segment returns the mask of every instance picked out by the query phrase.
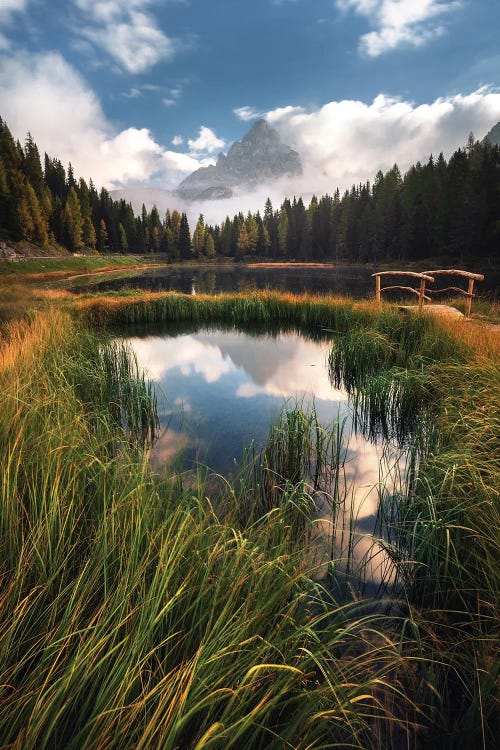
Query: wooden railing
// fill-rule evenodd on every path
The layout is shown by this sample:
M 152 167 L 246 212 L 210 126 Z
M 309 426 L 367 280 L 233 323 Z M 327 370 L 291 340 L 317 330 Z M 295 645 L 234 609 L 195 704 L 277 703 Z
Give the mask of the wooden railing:
M 428 274 L 414 272 L 396 271 L 385 271 L 372 274 L 372 277 L 375 277 L 376 287 L 376 300 L 379 305 L 381 304 L 381 294 L 382 292 L 394 289 L 401 289 L 416 294 L 418 297 L 418 309 L 421 310 L 424 303 L 424 299 L 430 301 L 430 298 L 425 295 L 426 282 L 434 282 L 434 278 Z M 381 288 L 381 276 L 405 276 L 421 280 L 420 281 L 419 289 L 415 289 L 411 287 L 396 285 Z
M 470 317 L 473 297 L 474 284 L 476 280 L 479 281 L 484 281 L 484 275 L 459 270 L 452 269 L 448 270 L 440 270 L 426 271 L 425 273 L 435 276 L 440 275 L 447 276 L 445 275 L 456 276 L 468 279 L 468 291 L 455 286 L 434 290 L 429 290 L 429 294 L 438 294 L 453 291 L 467 297 L 466 308 L 466 317 Z
M 448 269 L 444 270 L 432 270 L 421 273 L 405 271 L 385 271 L 372 274 L 376 282 L 376 300 L 379 305 L 381 304 L 381 293 L 388 290 L 399 289 L 410 292 L 418 296 L 418 309 L 421 310 L 424 304 L 424 300 L 431 301 L 431 298 L 425 294 L 427 282 L 433 283 L 437 275 L 450 276 L 457 276 L 468 279 L 468 290 L 453 286 L 435 290 L 427 289 L 429 294 L 438 294 L 453 291 L 467 297 L 466 310 L 466 317 L 470 317 L 472 303 L 474 286 L 475 281 L 480 281 L 484 280 L 484 275 L 453 269 Z M 381 276 L 405 276 L 421 280 L 418 289 L 407 286 L 394 285 L 381 288 Z

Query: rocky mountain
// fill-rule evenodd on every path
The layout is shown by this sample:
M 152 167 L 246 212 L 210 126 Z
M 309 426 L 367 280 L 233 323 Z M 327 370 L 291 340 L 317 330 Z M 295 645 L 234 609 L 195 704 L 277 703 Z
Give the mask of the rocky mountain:
M 299 154 L 281 141 L 279 134 L 263 120 L 257 120 L 241 141 L 233 143 L 227 154 L 220 153 L 216 165 L 200 168 L 183 180 L 176 192 L 182 198 L 189 201 L 200 200 L 214 200 L 232 197 L 234 190 L 242 189 L 251 190 L 264 181 L 269 182 L 285 176 L 293 176 L 302 174 L 302 167 Z
M 483 142 L 488 141 L 493 145 L 500 145 L 500 122 L 498 122 L 488 133 L 485 137 Z

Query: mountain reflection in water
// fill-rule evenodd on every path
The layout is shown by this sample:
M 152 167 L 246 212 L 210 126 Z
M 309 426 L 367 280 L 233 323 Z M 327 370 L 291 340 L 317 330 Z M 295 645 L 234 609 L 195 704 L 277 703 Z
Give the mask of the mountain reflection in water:
M 298 405 L 306 411 L 313 405 L 322 424 L 326 426 L 345 420 L 344 431 L 345 480 L 349 491 L 349 506 L 345 510 L 347 524 L 352 515 L 356 519 L 356 556 L 363 556 L 374 546 L 373 534 L 379 502 L 379 482 L 398 461 L 397 453 L 352 431 L 352 412 L 346 393 L 333 388 L 328 375 L 327 359 L 331 344 L 327 342 L 314 342 L 294 333 L 254 336 L 240 332 L 211 330 L 179 335 L 136 337 L 127 339 L 137 355 L 138 361 L 158 387 L 161 434 L 152 451 L 151 464 L 159 472 L 168 465 L 190 469 L 198 462 L 225 476 L 238 471 L 245 447 L 252 443 L 258 451 L 266 444 L 271 424 L 277 420 L 283 408 L 293 408 Z M 331 510 L 326 499 L 318 511 L 318 532 L 331 547 Z M 375 582 L 382 576 L 373 569 L 369 574 Z M 383 555 L 378 554 L 377 566 L 385 564 Z

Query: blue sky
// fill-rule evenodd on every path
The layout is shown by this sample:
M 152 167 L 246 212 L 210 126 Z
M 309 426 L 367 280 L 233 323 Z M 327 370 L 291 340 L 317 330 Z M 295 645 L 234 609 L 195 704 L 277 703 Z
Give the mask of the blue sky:
M 464 141 L 472 128 L 479 138 L 500 118 L 500 1 L 494 0 L 199 0 L 0 0 L 0 113 L 20 139 L 30 129 L 42 148 L 73 162 L 79 172 L 110 186 L 132 183 L 171 187 L 199 164 L 207 164 L 233 141 L 242 137 L 255 115 L 265 116 L 313 167 L 306 186 L 319 191 L 328 183 L 348 184 L 351 179 L 371 178 L 377 167 L 388 168 L 393 162 L 425 158 L 432 151 L 448 152 Z

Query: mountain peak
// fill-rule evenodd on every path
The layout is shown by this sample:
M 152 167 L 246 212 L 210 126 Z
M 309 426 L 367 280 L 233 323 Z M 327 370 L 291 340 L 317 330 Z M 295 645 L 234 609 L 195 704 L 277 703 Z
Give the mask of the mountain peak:
M 488 141 L 492 145 L 500 145 L 500 122 L 498 122 L 487 134 L 483 140 L 483 143 Z
M 299 175 L 303 172 L 299 154 L 281 141 L 279 134 L 264 119 L 258 119 L 242 139 L 232 144 L 226 156 L 219 154 L 216 165 L 198 169 L 184 180 L 178 187 L 178 194 L 188 200 L 206 200 L 230 197 L 235 189 L 244 189 L 251 190 L 264 181 L 271 182 L 281 177 Z

